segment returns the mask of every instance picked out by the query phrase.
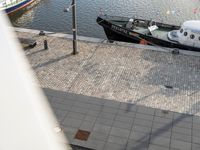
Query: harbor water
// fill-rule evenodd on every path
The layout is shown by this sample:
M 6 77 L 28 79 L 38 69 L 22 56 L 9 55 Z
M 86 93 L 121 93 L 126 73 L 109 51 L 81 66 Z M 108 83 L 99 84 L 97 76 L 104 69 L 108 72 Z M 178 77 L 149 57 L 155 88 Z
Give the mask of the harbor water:
M 153 19 L 153 20 L 172 24 L 179 25 L 183 22 L 187 20 L 193 20 L 200 19 L 200 0 L 77 0 L 77 13 L 78 33 L 79 35 L 93 37 L 102 38 L 106 38 L 102 27 L 97 24 L 96 21 L 97 16 L 101 13 L 111 15 L 123 16 L 132 17 L 137 17 L 147 19 Z M 57 32 L 61 32 L 71 34 L 72 23 L 71 12 L 62 11 L 70 5 L 70 0 L 40 0 L 37 4 L 30 8 L 26 11 L 15 14 L 10 17 L 12 24 L 17 27 L 29 28 L 34 29 L 50 31 Z

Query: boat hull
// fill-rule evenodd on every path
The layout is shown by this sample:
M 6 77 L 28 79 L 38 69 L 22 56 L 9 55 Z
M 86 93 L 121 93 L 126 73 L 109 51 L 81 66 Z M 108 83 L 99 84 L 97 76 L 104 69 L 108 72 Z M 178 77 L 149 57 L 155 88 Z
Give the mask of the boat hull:
M 103 17 L 99 16 L 97 19 L 97 23 L 103 27 L 107 37 L 109 41 L 113 42 L 114 41 L 120 41 L 127 42 L 138 43 L 148 45 L 159 46 L 171 48 L 176 49 L 180 49 L 194 51 L 200 51 L 200 49 L 198 48 L 193 47 L 185 45 L 182 45 L 176 42 L 163 40 L 161 39 L 150 36 L 149 36 L 135 32 L 131 30 L 121 27 L 116 24 L 114 24 L 110 21 L 104 18 L 109 18 L 107 17 Z M 124 20 L 122 19 L 118 18 L 120 19 L 118 20 Z M 128 17 L 127 20 L 129 19 Z M 144 41 L 146 42 L 141 42 Z M 124 18 L 123 16 L 122 18 Z
M 6 8 L 5 11 L 7 14 L 11 14 L 24 8 L 28 6 L 34 2 L 36 0 L 26 0 L 22 2 L 12 6 L 13 7 Z

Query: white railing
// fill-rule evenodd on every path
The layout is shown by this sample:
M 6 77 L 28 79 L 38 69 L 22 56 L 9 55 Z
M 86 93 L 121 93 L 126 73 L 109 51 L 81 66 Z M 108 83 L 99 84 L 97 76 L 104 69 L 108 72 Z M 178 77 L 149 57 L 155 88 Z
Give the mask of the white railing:
M 0 0 L 0 8 L 6 8 L 20 2 L 24 0 Z

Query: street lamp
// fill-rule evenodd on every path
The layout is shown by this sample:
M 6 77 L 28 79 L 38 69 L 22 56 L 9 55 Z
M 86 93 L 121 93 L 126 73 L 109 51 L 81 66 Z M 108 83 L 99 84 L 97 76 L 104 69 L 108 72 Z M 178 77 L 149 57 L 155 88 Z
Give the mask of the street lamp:
M 72 26 L 73 36 L 73 50 L 72 54 L 75 55 L 78 53 L 77 46 L 77 31 L 76 16 L 76 0 L 72 0 L 71 6 L 68 8 L 64 9 L 65 12 L 69 12 L 72 7 L 72 20 L 73 24 L 72 22 L 73 28 Z

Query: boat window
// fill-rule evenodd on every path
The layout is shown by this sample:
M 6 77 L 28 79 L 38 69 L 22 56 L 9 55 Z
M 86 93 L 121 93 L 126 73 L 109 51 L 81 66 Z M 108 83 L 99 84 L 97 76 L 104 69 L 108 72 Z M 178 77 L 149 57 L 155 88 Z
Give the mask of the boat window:
M 183 33 L 183 29 L 182 30 L 181 28 L 180 33 Z
M 199 39 L 200 41 L 200 36 Z
M 184 32 L 184 36 L 187 36 L 187 32 Z
M 190 37 L 192 39 L 196 38 L 195 37 L 194 34 L 191 34 Z

